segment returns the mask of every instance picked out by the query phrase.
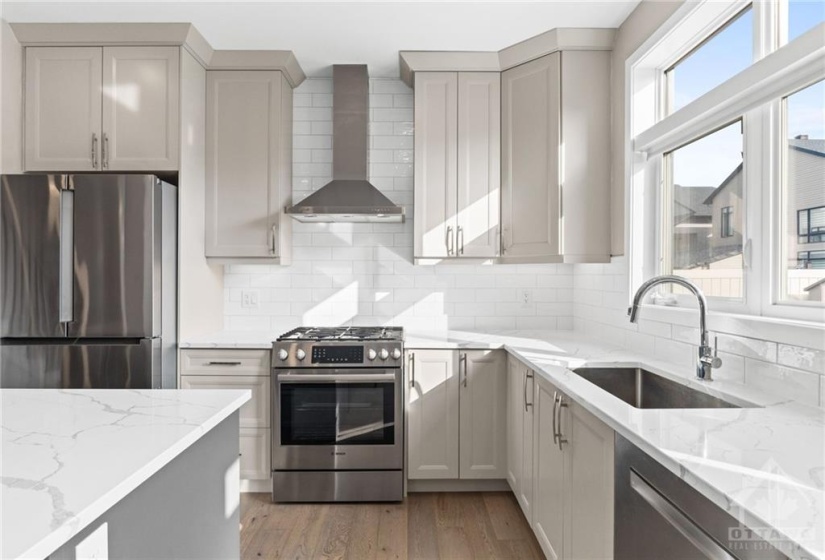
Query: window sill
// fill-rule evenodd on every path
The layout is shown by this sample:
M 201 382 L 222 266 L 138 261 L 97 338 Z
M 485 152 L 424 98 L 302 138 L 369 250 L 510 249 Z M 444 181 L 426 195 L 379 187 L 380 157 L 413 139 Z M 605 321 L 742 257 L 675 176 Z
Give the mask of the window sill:
M 752 338 L 825 351 L 825 324 L 811 321 L 804 321 L 722 312 L 708 311 L 707 324 L 709 330 L 717 332 Z M 640 317 L 648 320 L 671 323 L 694 328 L 699 326 L 696 308 L 675 307 L 660 305 L 643 304 Z

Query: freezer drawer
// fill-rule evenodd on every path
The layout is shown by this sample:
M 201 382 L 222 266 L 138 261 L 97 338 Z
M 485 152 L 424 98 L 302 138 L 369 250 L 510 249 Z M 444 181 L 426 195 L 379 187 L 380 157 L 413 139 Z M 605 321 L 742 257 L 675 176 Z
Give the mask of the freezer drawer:
M 56 341 L 30 343 L 14 341 L 4 341 L 0 348 L 0 388 L 123 388 L 140 389 L 161 388 L 161 342 L 158 338 L 142 340 L 117 343 L 107 342 L 80 343 L 74 344 Z

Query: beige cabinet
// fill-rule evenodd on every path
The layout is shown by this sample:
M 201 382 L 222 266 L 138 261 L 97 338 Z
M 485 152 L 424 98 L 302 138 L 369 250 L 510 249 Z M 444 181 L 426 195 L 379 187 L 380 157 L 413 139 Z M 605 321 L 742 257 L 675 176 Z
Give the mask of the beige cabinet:
M 605 51 L 559 51 L 502 72 L 502 256 L 504 262 L 608 262 L 610 253 L 609 198 L 610 55 Z
M 577 559 L 582 558 L 613 558 L 613 522 L 614 432 L 576 402 L 570 400 L 545 379 L 539 379 L 537 384 L 536 405 L 535 470 L 535 504 L 533 516 L 533 529 L 547 558 Z
M 25 85 L 25 171 L 170 171 L 178 169 L 179 151 L 179 123 L 180 47 L 27 47 Z
M 167 171 L 178 170 L 179 134 L 179 84 L 180 47 L 156 47 L 103 47 L 103 75 L 102 166 L 105 171 Z
M 31 47 L 26 49 L 25 84 L 25 170 L 30 171 L 92 171 L 100 169 L 100 156 L 102 101 L 102 49 L 94 47 L 65 48 L 61 47 Z
M 460 383 L 459 406 L 460 413 L 459 428 L 459 479 L 502 479 L 506 477 L 506 439 L 507 377 L 505 373 L 505 354 L 497 350 L 473 350 L 459 352 Z
M 271 421 L 270 352 L 266 350 L 230 349 L 182 349 L 180 357 L 180 388 L 185 389 L 247 389 L 251 391 L 251 399 L 240 408 L 240 444 L 239 454 L 241 478 L 247 480 L 265 480 L 270 478 L 270 429 Z
M 499 218 L 500 214 L 500 74 L 496 72 L 420 72 L 415 74 L 415 188 L 414 257 L 422 259 L 466 258 L 489 258 L 498 256 L 500 244 Z
M 506 381 L 503 352 L 484 350 L 463 351 L 447 350 L 414 350 L 407 353 L 408 404 L 407 415 L 408 478 L 416 479 L 503 479 L 506 475 Z
M 507 435 L 507 480 L 528 522 L 532 522 L 533 514 L 533 497 L 534 477 L 533 472 L 534 408 L 536 389 L 534 372 L 513 357 L 507 356 L 507 419 L 506 423 Z
M 228 260 L 244 259 L 257 262 L 272 261 L 288 265 L 291 259 L 291 220 L 284 211 L 291 198 L 292 140 L 292 89 L 280 71 L 208 71 L 207 76 L 206 162 L 206 237 L 205 252 L 207 257 Z
M 459 477 L 459 396 L 458 353 L 451 350 L 416 350 L 407 352 L 407 433 L 408 479 L 453 479 Z

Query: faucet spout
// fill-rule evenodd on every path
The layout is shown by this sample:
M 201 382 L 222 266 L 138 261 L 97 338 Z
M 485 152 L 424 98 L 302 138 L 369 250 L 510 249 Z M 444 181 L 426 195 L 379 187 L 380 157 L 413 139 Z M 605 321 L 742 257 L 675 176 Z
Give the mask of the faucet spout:
M 641 285 L 634 296 L 632 304 L 628 309 L 629 322 L 636 323 L 638 319 L 639 307 L 646 293 L 653 287 L 657 285 L 669 283 L 680 285 L 692 293 L 698 299 L 700 330 L 699 353 L 696 372 L 697 378 L 707 381 L 711 381 L 711 372 L 713 368 L 718 368 L 721 364 L 721 360 L 716 355 L 716 350 L 709 347 L 709 338 L 706 324 L 707 302 L 706 297 L 698 286 L 686 278 L 675 275 L 664 275 L 652 278 Z

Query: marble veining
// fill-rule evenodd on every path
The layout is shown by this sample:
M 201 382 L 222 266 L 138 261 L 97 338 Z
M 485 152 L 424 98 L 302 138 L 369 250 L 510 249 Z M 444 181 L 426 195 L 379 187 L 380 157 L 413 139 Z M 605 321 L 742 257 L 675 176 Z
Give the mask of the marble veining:
M 0 463 L 0 490 L 2 494 L 2 541 L 0 552 L 1 558 L 46 557 L 191 445 L 250 398 L 249 391 L 49 390 L 2 389 L 0 393 L 0 424 L 2 428 L 2 459 Z

